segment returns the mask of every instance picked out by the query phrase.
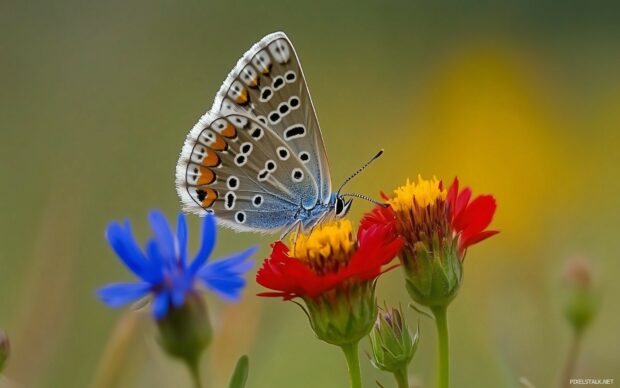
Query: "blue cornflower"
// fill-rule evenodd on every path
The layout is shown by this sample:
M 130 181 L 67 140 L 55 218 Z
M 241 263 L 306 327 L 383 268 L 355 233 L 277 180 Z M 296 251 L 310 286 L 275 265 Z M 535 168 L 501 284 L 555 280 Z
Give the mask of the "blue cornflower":
M 209 214 L 204 217 L 201 240 L 201 246 L 191 263 L 187 259 L 187 224 L 184 214 L 179 214 L 176 235 L 171 229 L 164 215 L 158 211 L 152 211 L 149 215 L 149 222 L 154 233 L 143 251 L 134 239 L 129 221 L 122 224 L 113 221 L 107 228 L 106 237 L 110 245 L 125 265 L 139 278 L 139 282 L 114 283 L 103 287 L 97 291 L 99 298 L 110 307 L 117 308 L 138 300 L 149 294 L 153 295 L 153 313 L 156 319 L 161 319 L 166 315 L 171 307 L 177 308 L 183 305 L 187 295 L 202 285 L 227 300 L 237 301 L 246 283 L 243 276 L 254 264 L 249 258 L 258 247 L 252 247 L 244 251 L 216 261 L 207 262 L 216 242 L 216 224 L 213 216 Z

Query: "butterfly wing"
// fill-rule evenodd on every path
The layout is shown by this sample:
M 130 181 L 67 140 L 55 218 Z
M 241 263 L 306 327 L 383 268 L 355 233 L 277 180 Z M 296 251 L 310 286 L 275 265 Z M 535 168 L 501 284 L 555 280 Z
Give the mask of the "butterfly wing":
M 306 165 L 302 162 L 288 143 L 254 117 L 240 112 L 231 113 L 221 116 L 208 112 L 193 128 L 187 138 L 177 166 L 177 189 L 186 211 L 201 214 L 212 212 L 222 224 L 236 230 L 270 232 L 290 226 L 297 222 L 302 202 L 318 196 L 318 187 Z
M 327 157 L 320 127 L 299 60 L 291 42 L 283 32 L 277 32 L 266 36 L 245 53 L 230 73 L 217 94 L 212 110 L 224 115 L 241 110 L 249 116 L 255 116 L 257 120 L 273 130 L 305 165 L 319 188 L 318 198 L 303 197 L 302 205 L 307 209 L 314 207 L 319 199 L 323 203 L 327 202 L 331 194 L 331 182 Z

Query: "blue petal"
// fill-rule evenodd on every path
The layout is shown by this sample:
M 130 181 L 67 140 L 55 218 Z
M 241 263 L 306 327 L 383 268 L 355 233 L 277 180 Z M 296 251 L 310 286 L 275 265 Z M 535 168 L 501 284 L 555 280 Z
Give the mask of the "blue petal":
M 121 307 L 129 303 L 139 300 L 149 293 L 151 285 L 147 283 L 113 283 L 101 288 L 96 292 L 101 301 L 110 307 L 115 308 Z
M 201 268 L 197 275 L 209 289 L 226 299 L 235 301 L 239 299 L 242 288 L 246 285 L 243 275 L 253 266 L 253 262 L 247 260 L 258 248 L 254 246 L 245 251 L 208 264 Z
M 216 225 L 214 216 L 211 214 L 207 214 L 204 218 L 202 229 L 201 243 L 201 247 L 199 251 L 193 261 L 190 265 L 190 273 L 195 274 L 202 265 L 206 262 L 208 258 L 211 254 L 215 244 L 216 238 Z
M 181 273 L 176 275 L 171 282 L 173 282 L 172 286 L 171 295 L 171 300 L 174 307 L 180 307 L 184 303 L 186 294 L 189 293 L 192 287 L 193 278 L 192 278 L 186 273 Z
M 123 226 L 115 222 L 108 225 L 106 232 L 106 238 L 109 244 L 125 265 L 137 276 L 146 281 L 152 281 L 152 269 L 148 261 L 136 243 L 132 234 L 130 222 L 127 220 Z
M 180 260 L 183 267 L 185 268 L 187 259 L 187 235 L 188 237 L 187 228 L 187 223 L 184 214 L 180 213 L 178 217 L 177 228 L 177 238 L 179 253 Z
M 168 292 L 162 291 L 156 295 L 154 299 L 152 304 L 152 308 L 153 316 L 158 320 L 163 318 L 168 312 L 170 304 L 170 296 Z
M 156 239 L 151 239 L 146 242 L 145 249 L 149 259 L 154 267 L 157 267 L 162 275 L 165 270 L 169 270 L 173 267 L 173 263 L 167 260 L 161 253 L 158 245 Z
M 202 269 L 201 268 L 200 273 L 206 272 L 224 274 L 241 274 L 251 269 L 253 265 L 253 261 L 246 261 L 249 257 L 255 253 L 259 246 L 252 246 L 244 251 L 219 259 L 210 263 Z
M 223 299 L 235 302 L 240 300 L 241 292 L 246 283 L 242 277 L 238 276 L 230 276 L 232 277 L 220 278 L 206 277 L 202 279 L 207 287 L 209 289 Z
M 160 253 L 163 258 L 169 261 L 173 261 L 176 259 L 175 238 L 169 225 L 163 213 L 157 210 L 154 210 L 149 213 L 149 222 L 154 232 L 156 242 Z

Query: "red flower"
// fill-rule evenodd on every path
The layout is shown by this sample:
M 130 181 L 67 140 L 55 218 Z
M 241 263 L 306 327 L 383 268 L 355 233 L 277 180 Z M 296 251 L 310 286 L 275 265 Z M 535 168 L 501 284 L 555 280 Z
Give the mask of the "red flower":
M 409 182 L 404 186 L 398 189 L 394 198 L 389 198 L 382 193 L 382 196 L 400 211 L 395 211 L 393 206 L 386 208 L 378 205 L 362 219 L 361 226 L 368 227 L 378 224 L 385 225 L 396 225 L 396 229 L 411 246 L 423 236 L 430 238 L 429 232 L 434 232 L 441 236 L 458 238 L 458 253 L 462 253 L 469 247 L 500 232 L 493 230 L 484 230 L 491 224 L 496 208 L 496 202 L 494 197 L 490 195 L 480 195 L 470 202 L 472 191 L 468 186 L 459 192 L 459 181 L 456 177 L 446 192 L 441 181 L 420 181 L 417 186 L 423 189 L 416 189 L 416 185 L 411 186 Z M 436 190 L 427 190 L 427 183 Z M 443 230 L 446 224 L 450 230 Z M 421 198 L 416 198 L 417 193 Z M 421 230 L 427 233 L 420 233 Z
M 496 208 L 496 202 L 494 197 L 490 195 L 481 195 L 475 198 L 471 203 L 469 202 L 472 192 L 469 186 L 459 192 L 459 182 L 457 176 L 448 190 L 446 200 L 450 206 L 447 207 L 449 214 L 448 216 L 453 230 L 459 237 L 459 251 L 462 252 L 470 246 L 475 244 L 500 232 L 485 230 L 490 224 L 493 218 Z
M 404 242 L 393 233 L 395 221 L 360 226 L 355 241 L 352 236 L 352 228 L 349 221 L 345 220 L 317 227 L 309 235 L 301 234 L 297 237 L 295 254 L 291 255 L 289 249 L 283 242 L 279 241 L 272 245 L 272 253 L 264 262 L 257 274 L 257 283 L 276 292 L 259 293 L 260 296 L 281 297 L 286 300 L 298 297 L 313 299 L 335 288 L 355 282 L 362 282 L 373 280 L 386 270 L 382 267 L 389 263 L 401 248 Z

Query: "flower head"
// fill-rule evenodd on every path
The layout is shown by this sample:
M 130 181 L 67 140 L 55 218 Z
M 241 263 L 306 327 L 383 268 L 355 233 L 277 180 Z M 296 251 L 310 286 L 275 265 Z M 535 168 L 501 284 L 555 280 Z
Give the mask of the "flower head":
M 373 280 L 383 272 L 383 266 L 392 260 L 402 245 L 402 241 L 391 233 L 391 225 L 373 225 L 366 228 L 360 228 L 355 238 L 350 220 L 340 220 L 335 222 L 319 225 L 307 234 L 301 233 L 297 236 L 292 255 L 287 245 L 280 241 L 275 243 L 270 257 L 266 259 L 257 274 L 257 282 L 265 287 L 276 291 L 259 294 L 263 296 L 279 296 L 288 300 L 296 297 L 315 298 L 335 288 L 351 283 Z
M 369 332 L 377 313 L 376 303 L 374 295 L 375 279 L 385 270 L 384 266 L 391 261 L 402 246 L 402 242 L 393 232 L 393 225 L 378 225 L 360 227 L 355 237 L 352 225 L 347 219 L 319 225 L 308 233 L 301 233 L 292 239 L 293 252 L 282 242 L 275 243 L 270 257 L 265 260 L 257 275 L 257 282 L 265 287 L 275 291 L 258 294 L 270 297 L 282 297 L 285 301 L 297 297 L 304 300 L 312 327 L 319 338 L 329 343 L 339 345 L 356 343 Z
M 164 318 L 171 308 L 180 308 L 185 303 L 187 296 L 196 291 L 199 286 L 204 286 L 225 299 L 234 301 L 238 300 L 245 283 L 243 276 L 254 264 L 247 259 L 255 252 L 256 246 L 232 255 L 224 259 L 207 262 L 214 247 L 216 238 L 216 227 L 214 218 L 211 214 L 204 217 L 201 239 L 201 246 L 192 261 L 188 260 L 187 246 L 188 232 L 184 214 L 179 214 L 176 233 L 174 233 L 162 213 L 155 210 L 149 214 L 149 221 L 154 234 L 143 251 L 134 239 L 129 221 L 122 224 L 114 222 L 108 226 L 106 236 L 109 244 L 127 268 L 140 279 L 136 282 L 116 283 L 110 284 L 98 290 L 97 294 L 104 303 L 111 307 L 120 307 L 149 295 L 153 296 L 153 314 L 157 320 Z
M 405 244 L 400 254 L 407 276 L 407 286 L 414 299 L 424 305 L 446 304 L 455 296 L 461 281 L 462 271 L 461 267 L 467 248 L 497 233 L 486 229 L 491 223 L 496 207 L 495 199 L 489 195 L 481 195 L 470 201 L 472 193 L 470 188 L 459 190 L 459 182 L 456 177 L 447 191 L 438 179 L 425 180 L 419 176 L 417 182 L 407 180 L 406 184 L 396 189 L 392 197 L 384 196 L 391 208 L 377 207 L 361 221 L 363 225 L 384 224 L 395 224 L 395 232 L 404 238 Z

